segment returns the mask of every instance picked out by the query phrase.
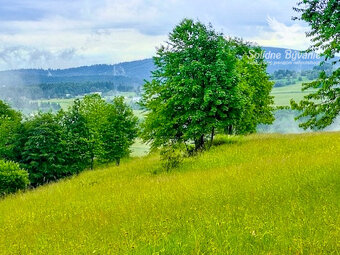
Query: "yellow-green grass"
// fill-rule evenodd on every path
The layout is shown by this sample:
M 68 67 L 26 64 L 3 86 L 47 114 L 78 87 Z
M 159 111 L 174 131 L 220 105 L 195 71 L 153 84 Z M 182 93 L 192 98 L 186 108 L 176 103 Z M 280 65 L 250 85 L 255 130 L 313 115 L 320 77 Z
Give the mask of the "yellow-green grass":
M 104 168 L 85 172 L 76 177 L 36 189 L 32 191 L 7 197 L 0 202 L 0 254 L 7 254 L 272 254 L 340 254 L 340 132 L 335 133 L 318 133 L 298 135 L 256 135 L 238 139 L 234 142 L 214 147 L 209 151 L 193 158 L 186 159 L 181 167 L 169 173 L 160 172 L 159 156 L 155 154 L 123 162 L 121 166 Z
M 297 102 L 300 102 L 303 98 L 305 96 L 309 94 L 310 94 L 311 90 L 304 91 L 300 90 L 302 89 L 302 83 L 304 82 L 299 82 L 297 83 L 292 85 L 280 87 L 274 87 L 272 90 L 271 95 L 274 96 L 274 105 L 277 106 L 290 106 L 290 100 L 293 99 Z

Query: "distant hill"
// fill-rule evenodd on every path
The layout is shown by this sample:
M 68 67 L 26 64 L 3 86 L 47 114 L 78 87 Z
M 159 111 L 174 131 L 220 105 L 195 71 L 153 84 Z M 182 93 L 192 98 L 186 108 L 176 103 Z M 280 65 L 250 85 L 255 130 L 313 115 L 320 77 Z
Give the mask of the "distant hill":
M 151 72 L 154 68 L 152 59 L 145 59 L 136 61 L 120 63 L 121 64 L 109 65 L 105 64 L 79 67 L 64 69 L 24 69 L 4 71 L 0 71 L 0 86 L 24 86 L 35 85 L 43 83 L 67 83 L 72 82 L 76 83 L 87 82 L 121 82 L 133 84 L 136 86 L 140 86 L 145 79 L 149 79 Z
M 79 82 L 113 82 L 117 81 L 127 83 L 134 84 L 134 86 L 138 86 L 142 85 L 144 80 L 150 78 L 151 71 L 154 69 L 153 60 L 151 59 L 145 59 L 136 61 L 119 63 L 113 65 L 105 64 L 86 66 L 64 69 L 24 69 L 5 71 L 0 71 L 0 85 L 17 85 L 34 85 L 44 83 L 56 83 Z M 298 51 L 284 48 L 264 47 L 263 48 L 267 56 L 271 57 L 280 53 L 280 58 L 270 58 L 266 60 L 272 62 L 268 64 L 268 73 L 272 73 L 277 70 L 292 70 L 296 71 L 309 70 L 318 65 L 323 59 L 296 59 L 292 61 L 293 58 L 287 58 L 289 52 L 293 54 L 298 54 Z

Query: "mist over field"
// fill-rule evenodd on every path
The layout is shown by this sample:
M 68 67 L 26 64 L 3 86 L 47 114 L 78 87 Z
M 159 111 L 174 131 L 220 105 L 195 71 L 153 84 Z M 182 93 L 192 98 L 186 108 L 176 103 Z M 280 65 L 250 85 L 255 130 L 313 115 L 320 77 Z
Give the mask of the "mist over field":
M 308 129 L 306 130 L 298 126 L 304 121 L 302 120 L 296 120 L 295 118 L 299 115 L 297 111 L 291 110 L 278 110 L 276 111 L 275 112 L 275 121 L 270 125 L 259 125 L 257 129 L 259 133 L 271 133 L 292 134 L 296 134 L 313 132 L 312 130 Z M 331 132 L 334 131 L 340 131 L 340 117 L 339 117 L 334 120 L 334 123 L 322 130 L 323 131 Z

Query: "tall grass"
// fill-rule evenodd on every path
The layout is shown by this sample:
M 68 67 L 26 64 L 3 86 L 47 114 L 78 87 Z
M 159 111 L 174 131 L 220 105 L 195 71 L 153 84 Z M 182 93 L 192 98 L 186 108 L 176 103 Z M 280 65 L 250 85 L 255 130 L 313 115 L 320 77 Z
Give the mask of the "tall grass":
M 315 133 L 300 135 L 256 135 L 215 147 L 197 157 L 186 159 L 181 167 L 170 173 L 153 174 L 160 169 L 159 155 L 153 154 L 147 157 L 135 159 L 125 162 L 119 167 L 111 167 L 86 172 L 76 177 L 21 194 L 10 196 L 0 201 L 0 254 L 7 254 L 272 254 L 336 254 L 340 252 L 340 133 Z

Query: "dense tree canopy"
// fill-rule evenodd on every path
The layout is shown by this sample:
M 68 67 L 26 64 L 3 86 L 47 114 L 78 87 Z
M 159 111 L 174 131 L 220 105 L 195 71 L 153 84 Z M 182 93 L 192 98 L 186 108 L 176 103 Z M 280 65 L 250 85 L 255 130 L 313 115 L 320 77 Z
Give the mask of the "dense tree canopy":
M 310 26 L 312 30 L 306 34 L 311 38 L 313 44 L 310 46 L 309 51 L 321 51 L 326 60 L 332 60 L 336 54 L 340 52 L 340 5 L 338 0 L 304 0 L 299 2 L 298 7 L 294 8 L 302 16 L 294 18 L 306 21 Z M 321 129 L 331 124 L 340 113 L 340 69 L 337 63 L 339 60 L 332 62 L 334 69 L 330 75 L 323 70 L 318 79 L 310 83 L 304 84 L 303 91 L 313 87 L 316 91 L 309 94 L 298 104 L 292 100 L 292 108 L 302 111 L 300 118 L 308 116 L 307 121 L 300 126 L 306 128 Z
M 245 44 L 239 44 L 237 40 L 226 40 L 223 35 L 215 32 L 211 25 L 207 26 L 199 22 L 185 19 L 170 33 L 168 42 L 159 48 L 154 59 L 156 69 L 153 73 L 153 81 L 145 83 L 142 105 L 148 112 L 143 127 L 143 137 L 145 141 L 151 142 L 154 147 L 170 143 L 194 141 L 196 150 L 204 147 L 205 140 L 209 137 L 212 142 L 215 131 L 229 129 L 229 132 L 240 132 L 245 133 L 254 131 L 253 126 L 262 121 L 258 114 L 266 114 L 271 115 L 270 108 L 265 109 L 272 102 L 268 95 L 273 83 L 267 82 L 269 78 L 265 72 L 265 65 L 249 58 L 244 58 L 240 52 L 251 49 Z M 251 85 L 248 78 L 243 78 L 244 75 L 255 76 L 255 80 Z M 245 129 L 240 128 L 242 123 L 254 121 Z M 256 103 L 255 93 L 264 93 Z M 249 113 L 257 115 L 251 121 L 248 117 Z M 259 84 L 264 87 L 255 88 Z M 252 67 L 249 71 L 244 69 Z

